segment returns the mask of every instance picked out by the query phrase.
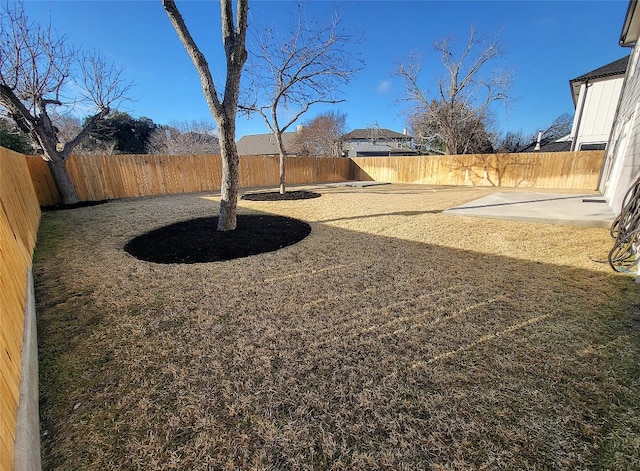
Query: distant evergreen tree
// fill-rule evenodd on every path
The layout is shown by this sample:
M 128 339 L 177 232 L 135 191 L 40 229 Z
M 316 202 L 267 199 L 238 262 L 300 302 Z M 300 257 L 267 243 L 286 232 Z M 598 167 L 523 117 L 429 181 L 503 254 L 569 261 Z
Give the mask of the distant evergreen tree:
M 147 151 L 149 139 L 153 131 L 159 127 L 148 117 L 134 118 L 126 112 L 113 112 L 101 121 L 91 133 L 92 137 L 101 142 L 112 142 L 115 144 L 114 153 L 119 154 L 145 154 Z
M 31 154 L 35 152 L 28 136 L 17 128 L 11 121 L 5 118 L 0 118 L 0 146 L 24 154 Z

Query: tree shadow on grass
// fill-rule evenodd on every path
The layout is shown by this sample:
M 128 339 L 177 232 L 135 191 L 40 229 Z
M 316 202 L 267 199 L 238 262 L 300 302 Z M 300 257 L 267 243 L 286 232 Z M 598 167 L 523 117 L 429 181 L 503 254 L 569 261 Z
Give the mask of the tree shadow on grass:
M 331 219 L 323 220 L 318 222 L 326 223 L 331 222 L 343 221 L 348 220 L 354 220 L 372 218 L 382 217 L 389 216 L 403 216 L 407 217 L 414 216 L 418 216 L 428 214 L 439 214 L 443 212 L 442 210 L 428 210 L 426 211 L 407 211 L 389 212 L 348 217 Z

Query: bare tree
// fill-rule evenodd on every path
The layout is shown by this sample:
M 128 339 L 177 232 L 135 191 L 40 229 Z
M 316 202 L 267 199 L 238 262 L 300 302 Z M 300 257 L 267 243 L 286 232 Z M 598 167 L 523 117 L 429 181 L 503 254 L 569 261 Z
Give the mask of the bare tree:
M 566 136 L 570 134 L 572 129 L 573 119 L 573 115 L 568 113 L 564 113 L 555 118 L 554 120 L 546 129 L 542 131 L 542 137 L 546 138 L 549 140 L 556 140 Z M 531 140 L 535 140 L 537 136 L 535 132 Z
M 321 114 L 305 124 L 296 134 L 295 144 L 297 148 L 301 149 L 300 154 L 316 156 L 335 157 L 340 157 L 342 153 L 342 137 L 346 132 L 346 114 L 338 111 L 330 111 Z
M 20 129 L 27 134 L 47 162 L 64 205 L 78 202 L 78 196 L 66 168 L 66 161 L 72 151 L 98 122 L 108 114 L 112 108 L 124 99 L 133 84 L 122 79 L 123 70 L 108 62 L 96 52 L 82 53 L 69 45 L 64 36 L 57 36 L 50 26 L 45 27 L 29 22 L 20 3 L 14 3 L 11 7 L 8 3 L 2 6 L 2 28 L 0 32 L 0 104 Z M 74 137 L 61 141 L 58 128 L 54 124 L 51 117 L 56 108 L 79 105 L 89 106 L 93 113 Z M 64 95 L 73 91 L 75 95 L 72 100 L 67 100 Z
M 530 143 L 531 140 L 521 131 L 516 132 L 508 131 L 509 132 L 496 134 L 494 138 L 493 146 L 496 153 L 515 153 L 523 146 Z
M 450 38 L 434 42 L 434 49 L 439 53 L 442 65 L 446 68 L 446 77 L 437 82 L 437 96 L 432 98 L 420 87 L 419 78 L 422 63 L 416 54 L 411 54 L 406 64 L 400 64 L 394 73 L 405 81 L 405 100 L 413 103 L 413 108 L 408 112 L 410 116 L 420 115 L 422 121 L 429 124 L 423 128 L 431 134 L 423 137 L 428 140 L 436 139 L 442 142 L 446 154 L 468 153 L 480 130 L 478 125 L 485 125 L 491 116 L 491 105 L 497 102 L 508 103 L 508 90 L 512 81 L 510 72 L 483 74 L 488 65 L 503 55 L 497 40 L 487 43 L 477 36 L 472 27 L 466 46 L 458 57 L 454 52 L 454 44 Z
M 286 151 L 281 135 L 315 104 L 336 104 L 345 100 L 338 98 L 339 87 L 348 83 L 355 73 L 362 68 L 362 62 L 353 54 L 349 52 L 349 46 L 359 41 L 357 37 L 342 32 L 340 28 L 341 16 L 336 13 L 326 25 L 309 20 L 299 5 L 293 29 L 286 37 L 279 37 L 273 29 L 266 29 L 257 39 L 258 50 L 254 58 L 255 62 L 248 71 L 252 83 L 247 88 L 253 95 L 248 94 L 239 108 L 246 113 L 258 113 L 263 119 L 276 139 L 280 155 L 280 193 L 285 193 L 285 165 Z M 284 122 L 279 121 L 286 109 L 287 117 Z
M 116 140 L 106 141 L 98 140 L 88 132 L 83 139 L 74 147 L 73 154 L 90 155 L 113 155 L 115 150 Z M 69 142 L 80 133 L 83 127 L 83 123 L 81 119 L 73 115 L 69 114 L 58 115 L 52 113 L 52 121 L 58 130 L 58 137 L 61 142 Z
M 554 119 L 554 120 L 549 126 L 526 135 L 521 130 L 517 133 L 511 131 L 504 134 L 496 134 L 494 141 L 494 147 L 497 152 L 516 152 L 520 149 L 536 144 L 545 145 L 557 141 L 570 135 L 572 129 L 573 117 L 570 113 L 563 113 Z
M 379 122 L 374 122 L 366 127 L 368 142 L 372 145 L 376 145 L 381 138 L 382 132 L 378 123 Z
M 220 149 L 216 135 L 217 131 L 215 127 L 210 121 L 189 121 L 175 122 L 171 123 L 167 126 L 162 126 L 154 130 L 151 135 L 147 144 L 148 152 L 153 154 L 174 155 L 202 155 L 215 154 L 219 153 Z
M 232 0 L 220 0 L 221 16 L 221 26 L 226 62 L 226 79 L 222 101 L 220 100 L 207 62 L 204 55 L 198 48 L 173 0 L 162 0 L 163 6 L 177 34 L 192 60 L 200 78 L 203 92 L 211 113 L 218 126 L 219 139 L 222 162 L 221 200 L 218 227 L 219 231 L 235 230 L 237 223 L 237 206 L 239 167 L 239 159 L 235 138 L 236 125 L 235 121 L 238 104 L 239 87 L 242 70 L 247 57 L 247 52 L 245 47 L 247 26 L 248 0 L 237 0 L 235 25 L 232 4 Z

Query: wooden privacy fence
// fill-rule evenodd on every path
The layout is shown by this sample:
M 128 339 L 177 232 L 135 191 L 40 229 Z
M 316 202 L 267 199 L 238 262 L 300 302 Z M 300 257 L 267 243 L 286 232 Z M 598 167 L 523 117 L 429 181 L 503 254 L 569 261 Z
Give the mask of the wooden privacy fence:
M 396 157 L 318 158 L 287 158 L 287 184 L 300 184 L 356 180 L 443 185 L 489 186 L 559 189 L 596 189 L 604 157 L 604 151 L 503 154 L 444 156 Z M 98 156 L 71 156 L 66 164 L 81 200 L 98 200 L 151 195 L 220 190 L 221 159 L 216 155 L 171 156 L 151 155 L 128 155 Z M 240 188 L 277 186 L 279 180 L 278 157 L 260 156 L 242 156 L 240 160 Z M 60 199 L 45 162 L 37 156 L 28 156 L 27 161 L 40 203 L 44 206 L 59 203 Z
M 123 155 L 101 156 L 92 155 L 74 156 L 67 161 L 67 168 L 81 200 L 99 200 L 152 195 L 212 191 L 219 191 L 221 180 L 221 158 L 217 155 L 168 156 L 156 155 Z M 288 184 L 298 184 L 343 181 L 349 177 L 352 163 L 347 159 L 288 157 L 286 172 Z M 244 188 L 277 185 L 279 181 L 278 158 L 266 156 L 245 156 L 240 158 L 240 170 L 239 187 Z M 37 156 L 28 156 L 27 161 L 41 206 L 57 204 L 61 201 L 45 160 Z
M 31 265 L 40 217 L 40 209 L 24 156 L 0 147 L 0 470 L 13 470 L 14 445 L 17 419 L 17 413 L 21 375 L 21 356 L 23 340 L 24 318 L 28 271 Z
M 442 185 L 487 186 L 554 189 L 597 189 L 605 154 L 604 150 L 575 152 L 457 155 L 409 157 L 357 157 L 352 159 L 358 171 L 353 175 L 354 179 L 369 179 L 388 182 Z

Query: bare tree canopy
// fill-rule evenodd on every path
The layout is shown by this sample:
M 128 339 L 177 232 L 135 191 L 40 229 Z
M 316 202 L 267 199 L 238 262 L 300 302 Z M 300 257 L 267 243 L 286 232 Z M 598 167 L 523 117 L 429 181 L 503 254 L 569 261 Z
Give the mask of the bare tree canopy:
M 111 155 L 115 154 L 116 140 L 102 140 L 95 137 L 88 133 L 75 147 L 73 153 L 85 155 Z M 52 120 L 55 126 L 58 130 L 58 137 L 61 142 L 67 142 L 71 140 L 80 133 L 83 127 L 83 120 L 74 115 L 69 114 L 59 115 L 52 114 Z
M 494 136 L 494 148 L 497 153 L 506 153 L 517 152 L 534 144 L 545 145 L 552 143 L 566 137 L 571 133 L 573 121 L 573 115 L 567 113 L 563 113 L 554 119 L 552 123 L 546 128 L 539 128 L 538 130 L 526 134 L 521 131 L 516 132 L 510 131 L 503 133 L 496 133 Z
M 297 148 L 301 149 L 298 155 L 333 157 L 340 157 L 342 153 L 342 136 L 347 133 L 346 126 L 346 114 L 338 111 L 330 111 L 319 115 L 304 124 L 301 129 L 297 132 L 295 144 Z
M 351 46 L 359 41 L 358 37 L 344 32 L 340 26 L 341 16 L 336 13 L 325 23 L 308 18 L 302 6 L 298 5 L 291 31 L 283 36 L 271 28 L 266 28 L 256 36 L 256 49 L 253 53 L 251 66 L 247 71 L 251 81 L 239 109 L 248 114 L 258 112 L 276 138 L 280 154 L 280 192 L 285 193 L 285 161 L 286 153 L 282 140 L 282 134 L 313 106 L 320 104 L 335 104 L 344 101 L 339 94 L 340 87 L 349 83 L 352 78 L 364 65 L 351 50 Z
M 155 129 L 148 140 L 147 147 L 148 152 L 153 154 L 174 155 L 201 155 L 218 154 L 220 150 L 217 135 L 217 129 L 210 121 L 189 121 L 175 122 L 171 123 L 167 126 L 162 126 Z
M 556 140 L 566 136 L 570 134 L 572 129 L 573 119 L 573 115 L 568 113 L 564 113 L 555 118 L 554 120 L 546 129 L 542 130 L 542 137 L 546 138 L 550 140 Z M 534 133 L 533 141 L 537 137 L 537 133 Z
M 218 128 L 222 166 L 221 198 L 218 231 L 235 230 L 237 223 L 237 206 L 239 167 L 239 158 L 235 140 L 236 116 L 241 75 L 247 56 L 245 45 L 246 41 L 248 6 L 248 0 L 237 0 L 235 23 L 232 5 L 232 0 L 220 0 L 222 37 L 226 60 L 226 78 L 223 97 L 220 102 L 209 66 L 204 55 L 197 46 L 173 0 L 162 0 L 163 6 L 179 38 L 190 57 L 199 75 L 204 95 L 211 113 L 217 124 Z
M 508 92 L 512 80 L 510 72 L 486 71 L 488 67 L 503 55 L 497 40 L 488 42 L 479 37 L 473 27 L 465 46 L 460 53 L 456 53 L 453 40 L 449 38 L 434 43 L 434 49 L 439 54 L 441 63 L 446 71 L 445 77 L 436 82 L 437 92 L 432 96 L 421 87 L 419 77 L 422 68 L 420 58 L 417 54 L 410 55 L 407 62 L 398 66 L 395 72 L 405 83 L 405 101 L 411 102 L 412 108 L 408 111 L 409 121 L 413 123 L 415 136 L 429 142 L 440 143 L 445 153 L 454 154 L 477 152 L 475 148 L 479 142 L 485 141 L 481 134 L 486 133 L 491 115 L 491 106 L 498 102 L 507 103 L 509 99 Z M 418 122 L 422 123 L 421 127 L 415 126 Z
M 69 45 L 65 37 L 57 35 L 50 26 L 43 26 L 30 22 L 26 16 L 21 3 L 5 3 L 0 8 L 2 15 L 0 35 L 0 105 L 21 130 L 27 134 L 48 163 L 63 203 L 72 204 L 79 200 L 72 182 L 66 170 L 65 163 L 71 152 L 98 122 L 127 97 L 132 85 L 123 79 L 123 69 L 108 62 L 97 52 L 82 52 Z M 63 141 L 52 119 L 52 114 L 62 109 L 81 105 L 93 112 L 76 134 Z
M 525 137 L 524 133 L 521 131 L 516 132 L 512 131 L 507 131 L 509 132 L 496 134 L 494 137 L 494 151 L 497 153 L 512 153 L 516 152 L 524 146 L 530 143 L 531 139 L 529 137 Z

